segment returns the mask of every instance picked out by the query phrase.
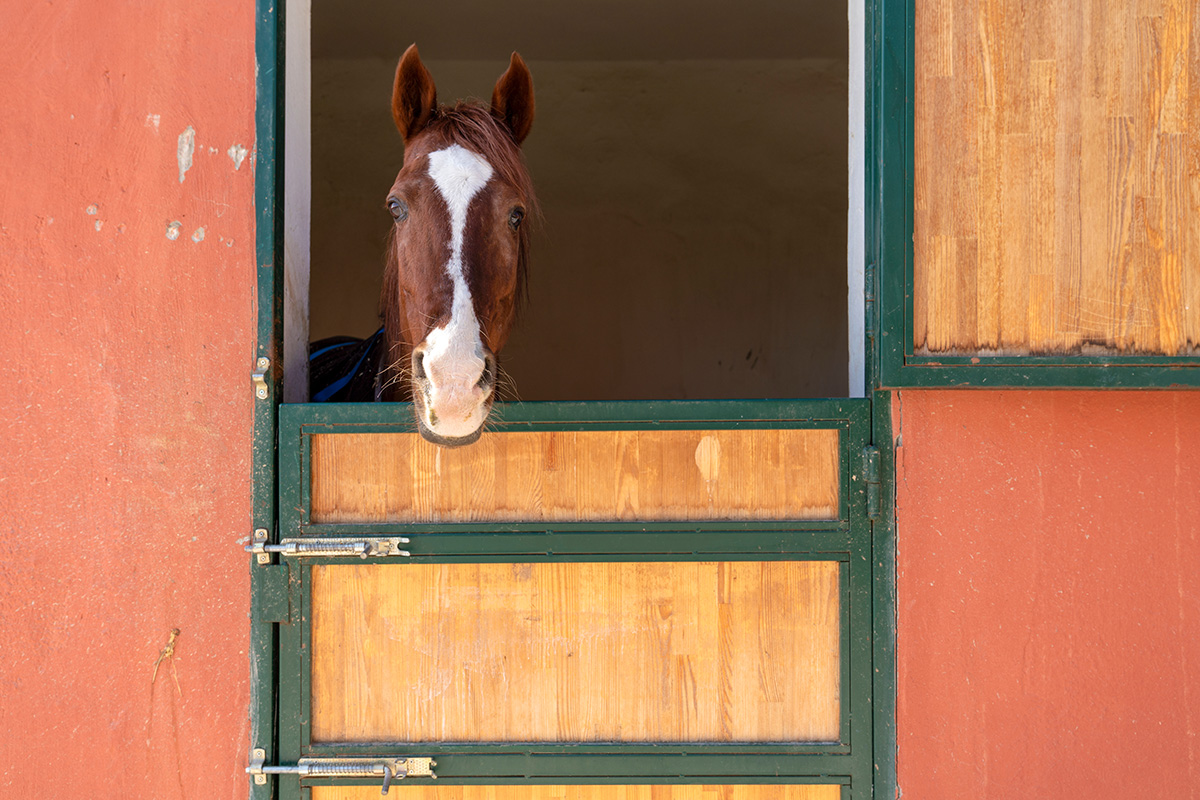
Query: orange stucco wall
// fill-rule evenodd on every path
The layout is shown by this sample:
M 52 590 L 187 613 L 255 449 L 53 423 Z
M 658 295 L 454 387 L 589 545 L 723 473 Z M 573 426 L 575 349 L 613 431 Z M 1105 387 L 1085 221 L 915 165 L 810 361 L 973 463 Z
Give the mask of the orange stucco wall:
M 897 452 L 898 577 L 898 774 L 903 798 L 1193 798 L 1200 795 L 1200 437 L 1200 392 L 905 391 L 894 402 L 894 428 L 902 443 Z
M 254 292 L 254 8 L 242 0 L 151 3 L 6 3 L 0 9 L 0 322 L 0 745 L 0 797 L 237 798 L 247 794 L 249 561 L 239 547 L 249 529 Z M 899 781 L 905 798 L 1108 797 L 1195 797 L 1200 790 L 1200 680 L 1200 392 L 907 392 L 896 398 L 898 538 Z M 174 657 L 154 665 L 176 627 Z
M 239 147 L 254 150 L 254 4 L 243 0 L 54 3 L 39 1 L 0 3 L 0 348 L 0 797 L 233 798 L 245 796 L 248 737 L 248 561 L 239 544 L 249 529 L 254 298 L 253 155 L 235 167 Z M 190 166 L 180 178 L 180 136 L 194 131 Z M 153 667 L 173 628 L 180 630 L 173 658 Z

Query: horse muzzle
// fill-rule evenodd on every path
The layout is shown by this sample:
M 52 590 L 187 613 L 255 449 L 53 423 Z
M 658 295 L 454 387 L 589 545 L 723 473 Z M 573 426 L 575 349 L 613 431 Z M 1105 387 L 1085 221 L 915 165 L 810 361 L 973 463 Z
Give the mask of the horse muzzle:
M 425 346 L 414 348 L 412 356 L 412 395 L 420 434 L 428 441 L 441 447 L 457 447 L 471 444 L 479 439 L 494 401 L 496 377 L 496 357 L 487 349 L 469 359 L 459 359 L 457 363 L 433 362 Z

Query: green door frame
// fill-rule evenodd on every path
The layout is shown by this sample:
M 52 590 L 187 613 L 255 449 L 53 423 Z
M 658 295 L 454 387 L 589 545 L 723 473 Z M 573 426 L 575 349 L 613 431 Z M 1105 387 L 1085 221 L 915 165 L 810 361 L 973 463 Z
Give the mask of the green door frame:
M 646 532 L 634 537 L 620 525 L 510 526 L 425 526 L 421 540 L 440 539 L 438 555 L 416 556 L 427 561 L 480 560 L 614 560 L 815 558 L 843 563 L 846 618 L 843 664 L 853 684 L 843 701 L 843 741 L 835 745 L 674 745 L 556 746 L 426 747 L 418 755 L 440 752 L 439 780 L 463 783 L 843 783 L 843 797 L 895 797 L 894 544 L 892 539 L 890 394 L 878 391 L 868 400 L 581 404 L 520 404 L 500 409 L 500 424 L 509 430 L 674 427 L 813 426 L 813 413 L 845 425 L 844 445 L 877 450 L 868 461 L 847 452 L 842 497 L 845 512 L 836 526 L 807 523 L 778 524 L 636 525 L 664 542 L 675 542 L 670 553 L 646 553 Z M 295 515 L 279 518 L 280 492 L 291 493 L 282 507 L 291 507 L 303 485 L 305 438 L 318 429 L 401 430 L 412 414 L 404 405 L 281 406 L 282 313 L 283 7 L 272 0 L 256 0 L 257 38 L 256 191 L 259 322 L 256 371 L 263 372 L 255 407 L 253 526 L 275 541 L 290 527 L 312 534 L 343 535 L 353 528 L 308 525 Z M 251 557 L 251 748 L 262 748 L 266 764 L 288 763 L 281 755 L 371 753 L 371 748 L 311 748 L 305 740 L 306 671 L 296 655 L 304 641 L 308 563 L 338 563 L 335 558 L 288 565 L 275 556 L 266 565 Z M 253 800 L 307 793 L 293 777 L 250 782 Z M 874 75 L 878 5 L 867 0 L 869 73 Z M 868 243 L 872 238 L 874 203 L 868 202 Z M 874 95 L 868 87 L 868 120 Z M 868 304 L 868 337 L 874 309 Z M 875 172 L 868 166 L 868 188 Z M 841 537 L 832 548 L 825 541 Z
M 867 517 L 868 494 L 878 491 L 877 481 L 866 480 L 864 454 L 872 435 L 871 403 L 865 400 L 529 403 L 503 407 L 494 422 L 500 431 L 834 428 L 840 432 L 839 519 L 821 522 L 721 522 L 466 524 L 313 524 L 308 520 L 311 437 L 317 435 L 414 432 L 412 409 L 406 404 L 313 404 L 280 406 L 280 536 L 360 537 L 366 535 L 406 536 L 412 556 L 402 563 L 736 560 L 821 560 L 841 563 L 843 604 L 842 639 L 842 737 L 837 744 L 564 744 L 542 743 L 454 745 L 318 746 L 308 742 L 309 660 L 308 593 L 310 565 L 329 563 L 364 564 L 359 558 L 290 561 L 290 622 L 280 630 L 280 758 L 289 764 L 300 758 L 363 755 L 436 757 L 439 782 L 504 783 L 549 782 L 811 782 L 844 784 L 844 794 L 873 781 L 873 607 L 874 597 L 872 527 Z M 294 779 L 282 784 L 294 793 L 300 786 Z

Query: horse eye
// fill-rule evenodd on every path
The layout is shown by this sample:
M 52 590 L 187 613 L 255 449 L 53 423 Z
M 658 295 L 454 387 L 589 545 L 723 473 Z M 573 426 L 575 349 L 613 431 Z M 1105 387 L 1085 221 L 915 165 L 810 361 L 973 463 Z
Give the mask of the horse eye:
M 517 208 L 512 210 L 509 219 L 509 225 L 515 230 L 519 227 L 524 215 L 523 210 Z
M 401 200 L 395 197 L 390 197 L 387 202 L 387 208 L 393 217 L 397 222 L 406 219 L 408 214 L 408 209 L 405 203 Z

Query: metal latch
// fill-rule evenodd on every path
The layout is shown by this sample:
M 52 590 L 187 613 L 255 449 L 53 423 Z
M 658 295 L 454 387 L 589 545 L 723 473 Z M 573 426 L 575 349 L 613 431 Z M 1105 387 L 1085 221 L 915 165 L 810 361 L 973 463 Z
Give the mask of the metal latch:
M 373 757 L 356 758 L 320 757 L 301 758 L 296 765 L 265 765 L 265 750 L 256 748 L 252 751 L 247 773 L 253 775 L 255 784 L 264 785 L 267 781 L 267 774 L 294 774 L 302 777 L 325 778 L 341 778 L 383 776 L 381 793 L 386 796 L 392 782 L 409 777 L 425 777 L 436 779 L 433 769 L 437 763 L 430 757 L 403 757 L 399 758 Z
M 266 529 L 257 529 L 251 542 L 243 548 L 248 552 L 258 554 L 258 563 L 269 563 L 269 554 L 278 553 L 286 556 L 307 557 L 337 557 L 358 556 L 362 558 L 395 556 L 408 557 L 412 554 L 399 546 L 410 542 L 407 537 L 364 537 L 352 539 L 307 537 L 303 538 L 284 538 L 277 544 L 268 543 Z
M 255 394 L 258 399 L 266 399 L 269 394 L 269 388 L 267 380 L 267 374 L 270 369 L 271 365 L 270 359 L 266 357 L 259 357 L 256 362 L 256 367 L 252 374 L 252 379 L 255 389 Z

